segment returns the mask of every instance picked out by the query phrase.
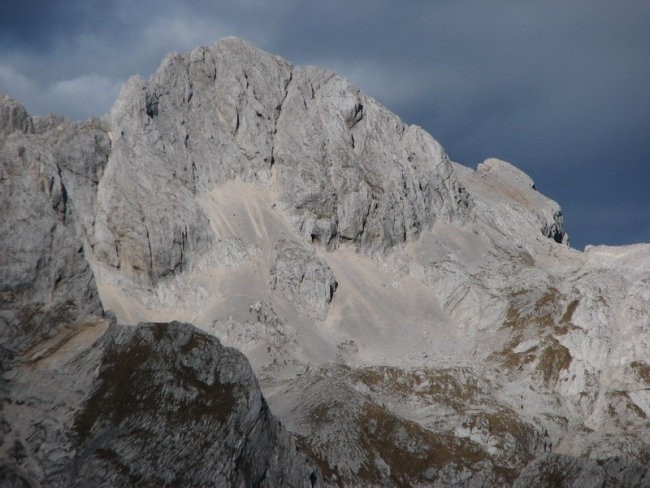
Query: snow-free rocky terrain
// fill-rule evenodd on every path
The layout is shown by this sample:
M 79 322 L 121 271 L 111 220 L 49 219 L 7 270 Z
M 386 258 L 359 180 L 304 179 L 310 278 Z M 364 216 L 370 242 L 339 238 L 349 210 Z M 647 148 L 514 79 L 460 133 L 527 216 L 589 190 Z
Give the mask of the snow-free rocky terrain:
M 536 191 L 531 179 L 509 163 L 491 158 L 472 170 L 451 161 L 440 144 L 418 126 L 410 126 L 336 74 L 314 67 L 299 67 L 232 37 L 188 53 L 168 55 L 151 79 L 130 78 L 108 115 L 76 124 L 58 116 L 30 117 L 18 102 L 0 95 L 0 485 L 14 487 L 166 486 L 309 487 L 319 486 L 548 487 L 650 487 L 650 245 L 570 249 L 559 206 Z

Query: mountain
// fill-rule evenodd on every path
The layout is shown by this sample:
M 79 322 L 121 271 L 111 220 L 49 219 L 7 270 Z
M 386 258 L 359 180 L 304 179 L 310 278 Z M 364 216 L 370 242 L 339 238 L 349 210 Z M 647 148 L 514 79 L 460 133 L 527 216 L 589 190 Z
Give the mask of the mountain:
M 93 225 L 97 190 L 111 153 L 111 142 L 104 125 L 97 121 L 74 124 L 55 116 L 33 119 L 15 102 L 6 97 L 0 98 L 1 232 L 0 368 L 0 485 L 4 487 L 62 486 L 260 486 L 319 486 L 320 473 L 271 414 L 249 363 L 240 352 L 222 346 L 218 339 L 179 322 L 123 326 L 104 310 L 87 256 L 89 251 L 84 235 Z
M 491 158 L 473 170 L 451 161 L 440 144 L 421 128 L 407 124 L 334 73 L 314 67 L 299 67 L 232 37 L 184 54 L 169 54 L 151 79 L 130 78 L 107 116 L 76 124 L 57 116 L 31 117 L 9 97 L 0 98 L 1 225 L 2 426 L 0 479 L 10 486 L 377 486 L 650 486 L 650 245 L 570 249 L 559 205 L 540 194 L 528 176 L 507 162 Z

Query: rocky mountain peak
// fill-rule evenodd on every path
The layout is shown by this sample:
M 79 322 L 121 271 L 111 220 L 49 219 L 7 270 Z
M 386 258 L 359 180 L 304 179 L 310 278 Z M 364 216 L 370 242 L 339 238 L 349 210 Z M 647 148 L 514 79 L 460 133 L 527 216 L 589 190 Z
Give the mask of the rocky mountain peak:
M 154 282 L 182 266 L 209 247 L 213 239 L 208 223 L 195 201 L 221 184 L 236 177 L 251 183 L 272 183 L 280 201 L 305 239 L 335 250 L 341 242 L 349 242 L 364 252 L 385 252 L 396 244 L 411 241 L 437 220 L 466 220 L 471 201 L 453 173 L 450 162 L 442 147 L 419 127 L 405 125 L 397 117 L 336 74 L 312 67 L 295 67 L 236 38 L 226 38 L 207 48 L 199 48 L 183 55 L 169 54 L 149 81 L 134 76 L 124 86 L 111 112 L 112 152 L 98 192 L 98 221 L 93 239 L 98 258 L 105 264 L 131 272 L 134 276 Z
M 465 486 L 648 486 L 650 392 L 649 388 L 650 246 L 594 247 L 582 253 L 570 248 L 559 205 L 537 191 L 531 178 L 509 163 L 491 158 L 474 170 L 452 161 L 441 145 L 421 128 L 407 124 L 337 74 L 314 67 L 299 67 L 233 37 L 181 54 L 169 54 L 149 80 L 130 78 L 107 116 L 76 124 L 57 116 L 31 118 L 16 101 L 0 96 L 0 367 L 0 482 L 14 486 L 112 486 L 116 484 L 214 486 Z
M 4 94 L 0 94 L 0 137 L 4 138 L 9 134 L 16 131 L 23 133 L 34 133 L 34 128 L 32 120 L 23 106 L 15 100 Z

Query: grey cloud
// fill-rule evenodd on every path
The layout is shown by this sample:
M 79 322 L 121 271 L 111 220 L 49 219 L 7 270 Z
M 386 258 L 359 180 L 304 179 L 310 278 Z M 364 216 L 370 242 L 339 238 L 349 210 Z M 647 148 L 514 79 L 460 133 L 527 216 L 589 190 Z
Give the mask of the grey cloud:
M 471 166 L 492 155 L 510 160 L 532 175 L 541 190 L 562 203 L 573 242 L 578 248 L 589 242 L 626 243 L 643 237 L 648 241 L 650 194 L 645 188 L 650 181 L 650 92 L 650 58 L 646 50 L 650 42 L 650 3 L 635 1 L 615 4 L 604 0 L 555 2 L 451 0 L 402 2 L 382 0 L 307 2 L 296 0 L 227 2 L 200 0 L 186 2 L 117 0 L 112 2 L 72 0 L 57 10 L 51 2 L 7 2 L 0 9 L 0 89 L 22 100 L 32 112 L 59 111 L 77 119 L 108 111 L 120 82 L 136 72 L 148 77 L 169 50 L 183 51 L 227 35 L 237 35 L 299 64 L 314 64 L 338 71 L 407 121 L 421 125 L 439 139 L 454 159 Z M 620 213 L 616 219 L 607 213 L 611 208 Z

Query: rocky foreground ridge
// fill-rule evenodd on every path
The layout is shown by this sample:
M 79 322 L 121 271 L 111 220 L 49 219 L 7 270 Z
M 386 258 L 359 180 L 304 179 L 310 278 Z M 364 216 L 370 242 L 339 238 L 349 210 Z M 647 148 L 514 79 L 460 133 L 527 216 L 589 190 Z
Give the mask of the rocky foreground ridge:
M 149 81 L 131 77 L 108 115 L 77 124 L 57 116 L 31 117 L 16 101 L 0 96 L 0 353 L 0 481 L 3 486 L 572 486 L 650 486 L 650 245 L 588 248 L 584 253 L 568 247 L 559 206 L 536 191 L 531 179 L 512 165 L 492 158 L 473 170 L 452 162 L 439 144 L 419 127 L 410 126 L 334 73 L 312 67 L 298 67 L 231 37 L 183 55 L 169 54 Z

